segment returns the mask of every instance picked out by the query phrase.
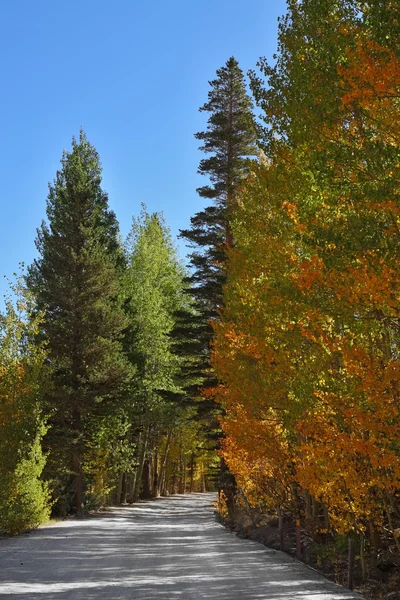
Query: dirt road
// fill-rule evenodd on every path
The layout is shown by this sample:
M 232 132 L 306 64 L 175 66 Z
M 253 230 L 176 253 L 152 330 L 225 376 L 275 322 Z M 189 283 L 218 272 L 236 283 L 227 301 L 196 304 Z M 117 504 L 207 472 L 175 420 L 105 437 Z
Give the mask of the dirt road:
M 283 554 L 266 548 L 254 542 L 237 538 L 216 522 L 211 504 L 215 497 L 211 494 L 194 494 L 185 496 L 177 496 L 131 506 L 111 509 L 101 515 L 82 520 L 69 520 L 14 538 L 0 539 L 0 598 L 11 600 L 78 600 L 86 599 L 107 600 L 172 600 L 176 599 L 245 600 L 337 600 L 361 597 L 336 586 L 317 574 Z

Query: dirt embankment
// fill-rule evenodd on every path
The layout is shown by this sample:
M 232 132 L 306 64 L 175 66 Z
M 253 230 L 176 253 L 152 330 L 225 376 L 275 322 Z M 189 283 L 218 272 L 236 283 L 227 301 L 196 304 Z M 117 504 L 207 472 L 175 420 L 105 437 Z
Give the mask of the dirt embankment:
M 360 593 L 368 600 L 400 600 L 400 555 L 389 539 L 382 539 L 382 548 L 376 554 L 367 542 L 365 553 L 365 569 L 366 573 L 364 578 L 360 557 L 360 548 L 356 543 L 355 552 L 354 583 L 354 590 Z M 221 522 L 230 530 L 234 532 L 240 537 L 256 541 L 276 550 L 281 550 L 281 537 L 283 544 L 283 550 L 291 556 L 296 557 L 296 529 L 294 520 L 288 515 L 284 515 L 281 534 L 279 530 L 278 518 L 257 512 L 235 510 L 233 518 L 220 518 Z M 311 535 L 306 527 L 301 527 L 301 561 L 315 569 L 329 579 L 347 588 L 348 568 L 348 539 L 341 536 L 325 535 Z

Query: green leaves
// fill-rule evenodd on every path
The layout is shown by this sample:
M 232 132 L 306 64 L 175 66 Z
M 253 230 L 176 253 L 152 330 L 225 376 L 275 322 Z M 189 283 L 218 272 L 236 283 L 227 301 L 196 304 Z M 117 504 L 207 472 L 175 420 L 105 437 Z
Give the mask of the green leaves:
M 29 313 L 34 307 L 33 298 L 24 288 L 21 278 L 12 288 L 15 300 L 7 300 L 5 312 L 0 316 L 0 479 L 2 483 L 0 489 L 0 531 L 16 534 L 27 528 L 39 525 L 49 514 L 49 496 L 47 485 L 40 479 L 46 461 L 41 448 L 41 441 L 47 429 L 46 423 L 47 419 L 42 409 L 43 393 L 50 390 L 49 381 L 49 368 L 46 364 L 47 356 L 45 345 L 34 343 L 34 339 L 42 325 L 43 317 L 39 312 L 32 318 Z
M 52 426 L 46 439 L 50 451 L 48 474 L 58 489 L 61 485 L 71 488 L 70 470 L 75 473 L 75 509 L 81 511 L 83 504 L 84 475 L 86 455 L 98 427 L 104 427 L 104 417 L 118 413 L 120 404 L 126 397 L 133 370 L 123 353 L 122 336 L 128 322 L 120 304 L 120 274 L 125 262 L 118 238 L 118 226 L 114 214 L 109 210 L 107 194 L 101 189 L 101 168 L 97 152 L 81 131 L 79 142 L 73 139 L 71 151 L 63 153 L 62 166 L 49 190 L 47 205 L 48 224 L 44 223 L 38 233 L 37 246 L 40 255 L 29 270 L 28 283 L 37 296 L 39 307 L 44 312 L 43 334 L 48 341 L 49 355 L 53 368 L 54 392 L 46 397 L 48 405 L 52 407 Z M 107 460 L 111 466 L 113 460 L 110 443 Z M 116 432 L 109 429 L 110 441 Z M 89 464 L 93 464 L 92 451 Z M 72 492 L 64 491 L 66 497 Z
M 177 258 L 176 251 L 172 243 L 170 233 L 165 224 L 163 216 L 159 214 L 148 215 L 143 207 L 141 216 L 133 224 L 126 248 L 126 258 L 128 266 L 124 280 L 125 303 L 130 321 L 130 341 L 127 350 L 129 356 L 138 369 L 138 383 L 145 395 L 144 404 L 155 402 L 156 389 L 172 390 L 174 386 L 173 381 L 178 359 L 172 353 L 169 335 L 175 323 L 174 313 L 182 308 L 186 303 L 183 291 L 183 270 Z

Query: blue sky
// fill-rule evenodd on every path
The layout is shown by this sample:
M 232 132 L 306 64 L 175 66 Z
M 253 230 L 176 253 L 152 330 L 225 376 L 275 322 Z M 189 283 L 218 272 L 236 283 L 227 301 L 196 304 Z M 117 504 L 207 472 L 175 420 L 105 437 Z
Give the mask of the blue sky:
M 21 261 L 29 265 L 36 253 L 34 243 L 36 228 L 44 217 L 48 182 L 53 180 L 64 148 L 70 148 L 71 137 L 79 135 L 81 125 L 100 154 L 103 167 L 103 188 L 109 193 L 110 205 L 117 215 L 123 235 L 129 232 L 132 216 L 139 214 L 141 201 L 146 203 L 149 211 L 163 211 L 173 234 L 189 226 L 191 215 L 203 208 L 204 202 L 194 191 L 205 180 L 195 173 L 202 155 L 193 134 L 206 128 L 207 115 L 197 110 L 207 100 L 208 82 L 231 55 L 235 56 L 244 71 L 254 67 L 260 56 L 272 57 L 277 45 L 277 17 L 285 13 L 286 0 L 202 0 L 171 0 L 167 1 L 105 0 L 4 0 L 0 5 L 0 72 L 1 76 L 0 117 L 2 137 L 0 151 L 1 196 L 0 229 L 0 295 L 8 288 L 3 275 L 11 276 Z M 185 251 L 182 240 L 179 244 L 182 257 Z

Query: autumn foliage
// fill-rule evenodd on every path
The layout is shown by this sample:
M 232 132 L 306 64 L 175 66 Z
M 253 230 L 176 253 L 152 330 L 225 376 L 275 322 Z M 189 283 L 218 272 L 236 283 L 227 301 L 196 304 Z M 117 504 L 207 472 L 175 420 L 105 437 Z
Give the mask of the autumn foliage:
M 229 251 L 228 275 L 221 321 L 215 325 L 214 363 L 221 385 L 213 392 L 226 411 L 222 424 L 226 436 L 222 451 L 239 484 L 254 504 L 307 512 L 307 498 L 327 509 L 331 526 L 341 533 L 379 531 L 384 523 L 391 528 L 400 510 L 400 281 L 399 277 L 400 81 L 400 59 L 394 42 L 398 37 L 395 3 L 333 2 L 305 0 L 301 4 L 289 2 L 289 13 L 280 25 L 278 58 L 273 68 L 261 59 L 261 77 L 252 73 L 253 91 L 265 117 L 264 154 L 245 184 L 232 227 L 236 243 Z M 389 24 L 384 33 L 375 24 L 385 20 Z
M 15 301 L 7 300 L 6 307 L 0 314 L 0 471 L 1 486 L 0 491 L 0 534 L 5 532 L 16 534 L 27 528 L 35 527 L 48 517 L 50 509 L 48 487 L 41 479 L 45 458 L 41 446 L 41 441 L 46 429 L 46 418 L 41 407 L 42 394 L 48 382 L 45 366 L 46 350 L 44 344 L 34 345 L 31 340 L 37 333 L 41 324 L 41 314 L 37 315 L 29 321 L 27 312 L 33 307 L 33 301 L 20 282 L 13 287 Z

